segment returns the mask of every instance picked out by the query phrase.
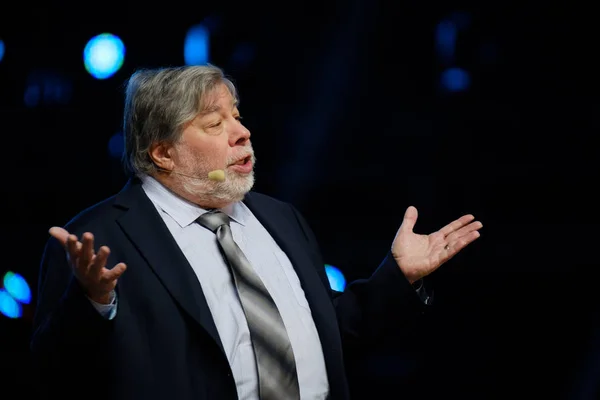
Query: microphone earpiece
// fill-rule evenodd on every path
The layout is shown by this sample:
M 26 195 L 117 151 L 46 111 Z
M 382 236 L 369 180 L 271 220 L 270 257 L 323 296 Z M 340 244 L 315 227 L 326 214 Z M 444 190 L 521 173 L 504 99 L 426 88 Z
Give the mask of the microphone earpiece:
M 225 171 L 220 169 L 216 170 L 214 170 L 209 172 L 208 174 L 208 178 L 212 180 L 220 182 L 225 181 Z
M 217 169 L 217 170 L 210 171 L 208 174 L 208 178 L 211 180 L 221 182 L 225 181 L 225 171 L 221 169 Z M 202 178 L 195 176 L 193 176 L 174 171 L 165 169 L 163 168 L 157 167 L 158 170 L 168 173 L 172 173 L 191 178 L 196 179 L 202 179 Z

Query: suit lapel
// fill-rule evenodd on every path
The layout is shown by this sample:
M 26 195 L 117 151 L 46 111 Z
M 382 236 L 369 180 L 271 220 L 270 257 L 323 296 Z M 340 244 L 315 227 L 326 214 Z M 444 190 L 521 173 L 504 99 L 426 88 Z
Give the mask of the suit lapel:
M 308 253 L 304 244 L 306 241 L 305 237 L 297 234 L 298 228 L 292 224 L 289 216 L 278 213 L 272 208 L 264 207 L 251 193 L 245 197 L 244 202 L 257 218 L 269 232 L 280 247 L 286 254 L 290 260 L 299 278 L 309 305 L 323 344 L 323 351 L 327 353 L 333 351 L 333 343 L 339 342 L 339 338 L 334 337 L 333 334 L 339 332 L 335 310 L 331 300 L 330 293 L 322 281 L 314 266 L 314 262 Z
M 220 339 L 209 308 L 195 273 L 150 200 L 144 193 L 139 180 L 133 179 L 122 192 L 117 195 L 115 206 L 128 209 L 117 221 L 117 222 L 145 259 L 151 268 L 175 300 L 187 313 L 205 329 L 223 351 L 222 343 Z

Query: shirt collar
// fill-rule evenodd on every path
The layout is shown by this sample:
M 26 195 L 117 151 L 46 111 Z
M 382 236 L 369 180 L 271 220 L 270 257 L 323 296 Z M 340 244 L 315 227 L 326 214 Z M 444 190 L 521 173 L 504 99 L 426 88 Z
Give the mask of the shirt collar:
M 209 211 L 177 195 L 154 178 L 143 174 L 140 178 L 142 182 L 142 188 L 153 203 L 177 222 L 180 227 L 185 227 L 193 223 L 203 214 Z M 244 226 L 249 212 L 246 206 L 241 202 L 236 202 L 220 209 L 220 210 L 229 216 L 232 221 Z

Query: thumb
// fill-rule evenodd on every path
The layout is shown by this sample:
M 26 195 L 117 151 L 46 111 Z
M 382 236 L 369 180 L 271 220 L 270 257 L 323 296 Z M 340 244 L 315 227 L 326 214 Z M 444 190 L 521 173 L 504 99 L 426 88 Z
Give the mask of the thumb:
M 403 221 L 401 225 L 400 229 L 408 232 L 412 232 L 415 225 L 418 217 L 418 213 L 417 209 L 413 206 L 409 206 L 406 211 L 404 217 Z

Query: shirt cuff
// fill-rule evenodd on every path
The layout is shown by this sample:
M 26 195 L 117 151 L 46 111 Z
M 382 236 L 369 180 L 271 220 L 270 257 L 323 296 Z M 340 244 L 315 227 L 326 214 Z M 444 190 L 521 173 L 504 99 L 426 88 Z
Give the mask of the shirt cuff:
M 104 304 L 98 303 L 88 297 L 89 300 L 97 311 L 106 319 L 111 320 L 116 316 L 117 306 L 117 297 L 114 289 L 110 294 L 110 304 Z
M 414 281 L 412 285 L 422 302 L 426 305 L 430 305 L 433 301 L 433 297 L 432 293 L 427 293 L 429 292 L 425 287 L 425 285 L 423 279 L 418 279 L 420 280 Z

